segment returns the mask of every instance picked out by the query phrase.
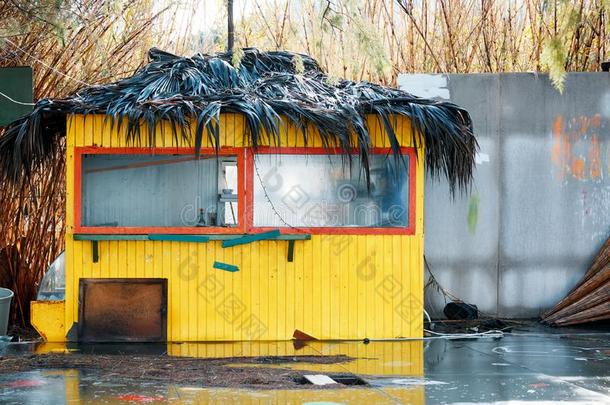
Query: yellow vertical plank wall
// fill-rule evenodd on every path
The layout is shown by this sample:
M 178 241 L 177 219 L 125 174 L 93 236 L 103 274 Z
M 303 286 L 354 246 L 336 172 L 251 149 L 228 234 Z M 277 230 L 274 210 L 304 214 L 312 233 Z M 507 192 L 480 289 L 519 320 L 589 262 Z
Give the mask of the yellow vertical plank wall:
M 311 240 L 295 242 L 294 262 L 287 262 L 287 241 L 263 241 L 222 249 L 220 240 L 207 243 L 189 243 L 158 241 L 99 241 L 99 262 L 92 262 L 91 241 L 74 241 L 74 148 L 83 146 L 116 147 L 142 146 L 127 143 L 123 125 L 120 133 L 100 116 L 76 116 L 67 118 L 67 181 L 66 284 L 65 325 L 67 331 L 78 319 L 78 286 L 80 278 L 166 278 L 168 282 L 167 339 L 171 341 L 287 340 L 298 329 L 319 339 L 343 339 L 421 337 L 423 306 L 423 185 L 424 181 L 423 146 L 418 152 L 416 175 L 416 223 L 414 235 L 312 235 Z M 245 125 L 242 115 L 221 114 L 221 146 L 241 147 L 248 144 L 244 137 Z M 383 128 L 372 115 L 368 121 L 375 147 L 390 147 Z M 396 118 L 395 124 L 401 146 L 411 146 L 411 127 L 406 119 Z M 303 141 L 292 126 L 285 125 L 281 146 L 304 146 Z M 156 147 L 174 147 L 171 129 L 156 132 Z M 232 273 L 212 268 L 214 260 L 239 265 L 239 272 Z M 314 136 L 307 143 L 311 146 L 321 146 L 321 141 Z M 191 146 L 182 140 L 180 146 Z

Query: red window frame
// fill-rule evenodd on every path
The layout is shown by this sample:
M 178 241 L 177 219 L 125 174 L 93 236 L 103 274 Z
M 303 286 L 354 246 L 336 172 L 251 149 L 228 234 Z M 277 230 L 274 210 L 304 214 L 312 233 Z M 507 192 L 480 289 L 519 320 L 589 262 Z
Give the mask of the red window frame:
M 416 217 L 416 167 L 417 157 L 415 147 L 402 147 L 401 152 L 409 157 L 409 168 L 408 227 L 293 227 L 278 227 L 283 234 L 298 234 L 303 233 L 337 235 L 365 235 L 369 234 L 390 235 L 415 235 Z M 261 154 L 327 155 L 344 153 L 339 149 L 333 149 L 309 147 L 260 147 L 255 151 L 249 150 L 246 156 L 246 191 L 247 220 L 246 225 L 248 230 L 259 232 L 277 229 L 273 227 L 260 227 L 254 226 L 253 197 L 254 175 L 254 154 Z M 371 148 L 371 154 L 386 155 L 392 152 L 390 148 Z
M 246 232 L 246 224 L 244 204 L 239 202 L 245 201 L 244 162 L 244 148 L 235 148 L 231 147 L 221 148 L 218 153 L 223 156 L 237 156 L 238 174 L 238 226 L 234 227 L 156 227 L 152 226 L 130 227 L 109 227 L 83 226 L 81 222 L 82 206 L 82 155 L 97 154 L 136 155 L 193 155 L 194 149 L 190 147 L 164 147 L 160 148 L 136 147 L 115 148 L 101 147 L 75 147 L 74 152 L 74 229 L 75 233 L 99 234 L 149 234 L 154 233 L 177 234 L 242 234 Z M 216 155 L 216 150 L 212 148 L 202 148 L 201 155 Z

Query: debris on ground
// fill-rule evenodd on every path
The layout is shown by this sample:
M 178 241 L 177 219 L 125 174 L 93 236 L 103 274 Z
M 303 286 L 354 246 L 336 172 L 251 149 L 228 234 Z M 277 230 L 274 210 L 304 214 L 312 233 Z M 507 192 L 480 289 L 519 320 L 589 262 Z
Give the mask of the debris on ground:
M 326 375 L 318 374 L 314 375 L 304 375 L 304 378 L 310 383 L 314 385 L 322 386 L 325 385 L 337 384 L 337 382 L 333 380 L 333 379 Z
M 0 375 L 43 369 L 70 369 L 95 371 L 103 377 L 111 375 L 126 378 L 153 380 L 165 383 L 193 384 L 203 387 L 279 388 L 300 388 L 307 387 L 303 382 L 304 372 L 280 368 L 257 367 L 254 365 L 297 363 L 331 364 L 348 362 L 354 359 L 345 355 L 331 356 L 269 356 L 259 357 L 201 358 L 172 357 L 165 355 L 104 355 L 74 353 L 70 354 L 51 354 L 22 356 L 16 355 L 0 357 Z
M 473 304 L 469 304 L 462 302 L 453 302 L 447 303 L 443 311 L 447 319 L 454 320 L 471 320 L 479 318 L 479 314 L 477 306 Z
M 117 400 L 125 402 L 136 403 L 149 403 L 166 400 L 164 399 L 166 398 L 160 395 L 151 396 L 147 395 L 129 394 L 121 395 L 116 397 Z
M 494 318 L 478 318 L 480 319 L 468 320 L 451 320 L 439 319 L 432 322 L 434 325 L 433 329 L 436 333 L 453 334 L 460 334 L 483 333 L 493 331 L 511 332 L 514 329 L 526 325 L 528 321 L 505 320 Z
M 40 340 L 40 336 L 33 327 L 24 327 L 17 325 L 11 325 L 8 330 L 8 335 L 13 337 L 12 341 L 16 342 Z

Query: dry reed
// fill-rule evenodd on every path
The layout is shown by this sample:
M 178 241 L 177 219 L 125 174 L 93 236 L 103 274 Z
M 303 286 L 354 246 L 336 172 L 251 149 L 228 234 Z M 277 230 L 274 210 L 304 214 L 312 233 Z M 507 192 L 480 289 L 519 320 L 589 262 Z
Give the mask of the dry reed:
M 0 67 L 30 65 L 34 70 L 34 98 L 59 97 L 75 91 L 86 83 L 102 83 L 112 81 L 132 73 L 145 58 L 146 52 L 153 44 L 169 47 L 175 36 L 160 41 L 156 39 L 165 28 L 174 29 L 171 24 L 176 21 L 177 6 L 172 3 L 157 9 L 151 0 L 128 1 L 94 0 L 63 2 L 28 2 L 0 0 L 0 14 L 6 24 L 0 30 Z M 63 249 L 65 226 L 65 155 L 60 152 L 49 163 L 37 169 L 30 181 L 15 184 L 0 178 L 0 286 L 15 290 L 10 323 L 20 326 L 29 325 L 29 303 L 36 295 L 39 283 L 47 267 Z

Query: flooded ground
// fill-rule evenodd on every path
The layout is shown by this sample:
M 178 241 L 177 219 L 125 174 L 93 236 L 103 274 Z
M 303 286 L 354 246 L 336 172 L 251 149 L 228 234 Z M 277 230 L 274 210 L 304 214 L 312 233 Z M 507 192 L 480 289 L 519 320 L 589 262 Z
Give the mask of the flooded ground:
M 244 403 L 267 404 L 456 404 L 610 404 L 610 333 L 574 331 L 567 333 L 537 328 L 526 333 L 507 335 L 501 339 L 435 340 L 394 342 L 312 342 L 304 346 L 288 342 L 171 344 L 160 346 L 93 346 L 81 347 L 52 344 L 13 344 L 0 348 L 0 404 L 126 404 L 133 403 L 210 404 Z M 366 385 L 334 385 L 318 388 L 303 384 L 299 377 L 305 374 L 324 374 L 356 377 L 349 383 L 361 379 Z M 243 383 L 227 384 L 222 372 L 205 374 L 210 378 L 197 379 L 198 368 L 205 363 L 234 370 L 232 374 L 251 379 Z M 151 374 L 145 365 L 154 364 L 184 364 L 183 368 L 173 373 Z M 278 376 L 287 376 L 286 384 L 264 386 L 257 378 L 262 374 L 272 380 Z M 10 371 L 1 365 L 17 361 L 29 366 Z M 44 361 L 48 359 L 67 358 L 86 359 L 86 362 Z M 202 359 L 203 364 L 193 363 L 193 357 Z M 113 367 L 101 363 L 115 360 Z

